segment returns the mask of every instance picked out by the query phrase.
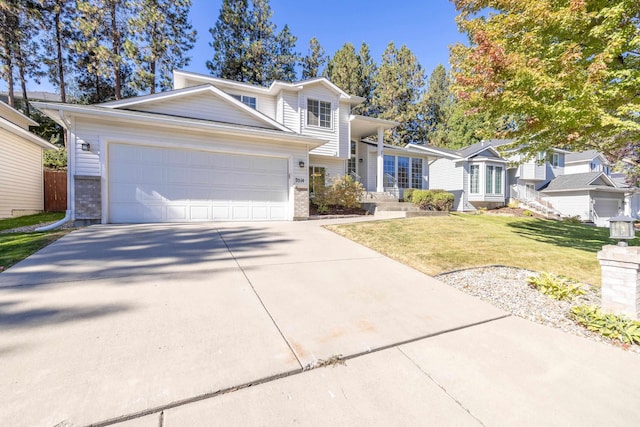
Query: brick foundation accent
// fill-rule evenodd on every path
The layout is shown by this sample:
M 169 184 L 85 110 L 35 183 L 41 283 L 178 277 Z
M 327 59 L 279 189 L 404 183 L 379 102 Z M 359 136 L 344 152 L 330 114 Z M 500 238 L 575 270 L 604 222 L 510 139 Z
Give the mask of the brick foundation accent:
M 635 320 L 640 320 L 640 247 L 626 247 L 607 245 L 598 254 L 602 272 L 602 310 L 609 313 L 624 314 Z
M 75 218 L 79 224 L 85 225 L 90 224 L 100 223 L 102 217 L 101 194 L 101 178 L 98 176 L 84 176 L 74 175 L 75 199 Z
M 308 188 L 304 187 L 294 187 L 294 211 L 293 220 L 307 220 L 309 217 L 309 192 Z

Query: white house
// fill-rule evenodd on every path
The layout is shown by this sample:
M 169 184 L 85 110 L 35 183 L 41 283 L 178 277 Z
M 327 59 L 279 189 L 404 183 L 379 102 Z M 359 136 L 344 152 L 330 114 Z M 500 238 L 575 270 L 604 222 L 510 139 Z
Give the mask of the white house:
M 42 159 L 43 151 L 51 149 L 58 150 L 55 146 L 35 135 L 29 131 L 30 126 L 38 126 L 38 123 L 6 104 L 0 101 L 0 165 L 0 218 L 4 218 L 40 212 L 44 209 L 43 170 L 43 163 Z
M 390 121 L 352 115 L 351 108 L 365 100 L 346 93 L 325 78 L 317 78 L 293 83 L 275 82 L 267 88 L 183 71 L 175 71 L 173 91 L 88 106 L 41 102 L 32 103 L 67 130 L 69 148 L 69 209 L 72 220 L 88 223 L 122 223 L 233 220 L 291 220 L 308 218 L 310 178 L 328 183 L 332 177 L 348 173 L 361 180 L 369 191 L 384 191 L 384 162 L 394 156 L 394 166 L 385 169 L 396 177 L 398 186 L 428 186 L 428 160 L 435 158 L 429 152 L 413 152 L 410 147 L 393 150 L 383 144 L 383 132 L 397 125 Z M 406 179 L 408 157 L 412 178 Z
M 499 145 L 497 140 L 480 142 L 456 151 L 446 150 L 440 148 L 425 146 L 417 146 L 416 149 L 432 151 L 440 156 L 430 164 L 429 189 L 443 189 L 453 193 L 455 197 L 453 209 L 459 211 L 471 211 L 481 208 L 493 208 L 506 205 L 507 175 L 507 160 L 501 157 L 495 146 Z

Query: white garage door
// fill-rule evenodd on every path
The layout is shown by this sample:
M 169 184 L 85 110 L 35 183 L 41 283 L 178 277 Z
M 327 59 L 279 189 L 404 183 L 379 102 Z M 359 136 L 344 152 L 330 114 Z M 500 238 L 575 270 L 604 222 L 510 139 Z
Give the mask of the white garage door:
M 288 208 L 288 160 L 280 158 L 234 155 L 197 151 L 136 146 L 112 143 L 109 147 L 109 222 L 116 223 L 178 222 L 222 220 L 286 220 Z
M 610 217 L 614 217 L 618 215 L 620 207 L 620 201 L 616 199 L 598 198 L 594 198 L 594 210 L 597 216 L 595 219 L 595 225 L 602 227 L 608 227 L 608 220 Z

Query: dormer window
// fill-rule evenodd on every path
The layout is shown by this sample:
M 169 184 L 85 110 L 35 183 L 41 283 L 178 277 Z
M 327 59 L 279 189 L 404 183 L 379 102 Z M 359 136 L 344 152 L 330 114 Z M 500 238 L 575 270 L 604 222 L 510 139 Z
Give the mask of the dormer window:
M 230 95 L 244 104 L 254 109 L 256 109 L 256 98 L 254 97 L 242 95 Z
M 332 128 L 331 117 L 331 103 L 312 99 L 307 99 L 307 125 L 313 126 L 317 126 L 325 128 Z

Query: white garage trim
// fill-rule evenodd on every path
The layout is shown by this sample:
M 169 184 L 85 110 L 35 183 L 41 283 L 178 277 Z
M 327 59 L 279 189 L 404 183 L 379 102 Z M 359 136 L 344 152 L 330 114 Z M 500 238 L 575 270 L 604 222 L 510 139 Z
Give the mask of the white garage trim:
M 229 220 L 291 220 L 293 216 L 293 201 L 290 195 L 293 158 L 268 152 L 259 153 L 231 152 L 204 149 L 200 146 L 193 147 L 159 143 L 155 144 L 126 141 L 102 140 L 101 144 L 102 194 L 102 222 L 145 222 L 141 213 L 134 214 L 127 220 L 122 218 L 128 206 L 136 212 L 155 210 L 157 216 L 151 222 L 167 222 Z M 114 177 L 110 175 L 118 165 L 111 156 L 114 148 L 135 153 L 148 148 L 161 156 L 156 159 L 162 166 L 161 174 L 151 166 L 148 173 L 157 174 L 159 193 L 150 193 L 148 209 L 144 209 L 144 203 L 137 205 L 133 201 L 141 199 L 126 194 L 124 181 L 120 182 L 119 193 L 114 193 Z M 170 173 L 182 173 L 182 179 L 199 182 L 194 185 L 171 183 Z M 233 167 L 223 170 L 210 168 L 206 162 L 218 162 L 220 169 L 230 162 L 238 164 L 237 173 Z M 121 197 L 120 211 L 114 212 L 115 207 L 114 195 Z M 172 192 L 177 196 L 175 204 L 165 195 Z M 185 163 L 181 167 L 175 159 L 181 155 Z M 202 163 L 200 168 L 188 166 L 188 162 Z M 235 186 L 232 177 L 245 184 Z M 134 176 L 133 181 L 142 179 L 142 175 Z M 171 212 L 179 212 L 178 217 L 171 217 Z M 150 189 L 156 184 L 148 184 Z M 217 194 L 224 194 L 217 199 Z

